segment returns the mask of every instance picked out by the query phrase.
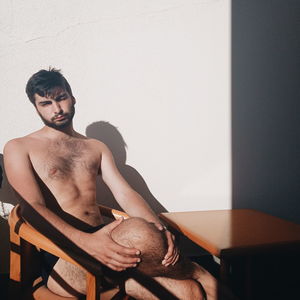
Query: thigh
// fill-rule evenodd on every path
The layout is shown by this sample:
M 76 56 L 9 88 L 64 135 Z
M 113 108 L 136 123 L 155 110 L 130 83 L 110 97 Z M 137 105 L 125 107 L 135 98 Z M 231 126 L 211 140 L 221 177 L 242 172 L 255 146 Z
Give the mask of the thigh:
M 43 300 L 47 299 L 56 300 L 78 300 L 78 298 L 76 297 L 63 297 L 53 293 L 44 285 L 41 286 L 35 290 L 32 295 L 34 300 Z M 41 282 L 43 282 L 43 279 L 40 277 L 34 281 L 33 286 L 34 286 L 40 283 Z
M 54 293 L 61 296 L 67 297 L 78 296 L 86 293 L 86 271 L 81 268 L 66 261 L 60 258 L 55 265 L 49 277 L 47 284 L 48 288 Z
M 147 287 L 143 286 L 145 282 L 138 282 L 134 279 L 128 279 L 125 284 L 126 293 L 131 296 L 138 300 L 148 300 L 171 299 L 194 300 L 203 300 L 204 298 L 201 290 L 199 286 L 195 281 L 191 279 L 183 280 L 179 280 L 162 277 L 156 277 L 154 278 L 150 278 L 146 285 Z M 152 280 L 156 281 L 149 284 L 149 281 L 153 281 Z M 166 294 L 165 290 L 169 291 Z

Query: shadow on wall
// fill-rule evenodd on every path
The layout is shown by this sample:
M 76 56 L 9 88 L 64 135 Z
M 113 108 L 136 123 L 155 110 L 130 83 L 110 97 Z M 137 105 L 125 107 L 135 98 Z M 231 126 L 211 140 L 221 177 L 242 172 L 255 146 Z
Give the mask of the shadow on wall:
M 9 203 L 13 205 L 16 205 L 18 202 L 18 200 L 13 190 L 9 184 L 7 178 L 5 174 L 4 167 L 3 158 L 3 154 L 0 154 L 0 201 L 4 203 Z
M 114 156 L 115 162 L 121 174 L 134 190 L 138 192 L 148 203 L 155 213 L 166 212 L 166 210 L 157 200 L 150 191 L 145 181 L 136 169 L 126 164 L 126 148 L 127 146 L 122 136 L 116 127 L 108 122 L 102 121 L 91 123 L 86 129 L 86 136 L 99 140 L 108 146 Z M 120 208 L 109 189 L 101 178 L 97 183 L 97 198 L 99 203 L 114 208 Z
M 117 166 L 121 174 L 134 190 L 136 190 L 147 202 L 152 209 L 157 214 L 167 211 L 152 194 L 142 176 L 133 167 L 126 164 L 126 148 L 127 146 L 122 136 L 116 127 L 108 122 L 102 121 L 91 123 L 86 129 L 86 136 L 96 139 L 106 144 L 112 152 Z M 97 197 L 99 204 L 104 205 L 118 209 L 120 208 L 109 189 L 101 178 L 97 183 Z M 180 251 L 188 256 L 200 256 L 207 253 L 204 250 L 185 237 L 181 235 L 179 242 Z
M 1 212 L 5 217 L 9 216 L 6 213 L 5 203 L 9 203 L 15 205 L 18 203 L 13 191 L 8 183 L 4 170 L 3 163 L 3 156 L 4 155 L 0 154 L 0 206 Z M 0 230 L 1 234 L 0 253 L 1 262 L 0 267 L 0 273 L 8 273 L 9 267 L 9 229 L 8 222 L 4 218 L 0 218 Z
M 299 20 L 300 2 L 294 1 L 234 1 L 232 3 L 232 156 L 233 208 L 251 208 L 260 210 L 295 222 L 300 224 L 300 87 L 299 83 L 300 73 L 300 24 Z

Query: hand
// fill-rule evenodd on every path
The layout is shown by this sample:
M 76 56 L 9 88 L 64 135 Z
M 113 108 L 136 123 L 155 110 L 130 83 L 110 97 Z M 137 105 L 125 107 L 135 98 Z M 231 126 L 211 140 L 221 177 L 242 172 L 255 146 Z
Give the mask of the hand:
M 140 262 L 140 257 L 139 259 L 140 252 L 138 249 L 125 247 L 118 244 L 112 239 L 111 235 L 111 231 L 121 223 L 123 220 L 122 218 L 105 226 L 94 233 L 90 234 L 94 237 L 89 239 L 89 246 L 93 248 L 94 257 L 107 266 L 113 270 L 118 271 L 122 271 L 128 268 L 136 267 L 138 262 Z
M 167 266 L 171 265 L 175 265 L 179 258 L 179 251 L 177 247 L 175 245 L 175 236 L 169 231 L 168 231 L 166 227 L 159 223 L 155 223 L 156 227 L 161 231 L 164 231 L 166 236 L 168 245 L 168 249 L 166 254 L 162 262 L 163 265 L 167 267 Z

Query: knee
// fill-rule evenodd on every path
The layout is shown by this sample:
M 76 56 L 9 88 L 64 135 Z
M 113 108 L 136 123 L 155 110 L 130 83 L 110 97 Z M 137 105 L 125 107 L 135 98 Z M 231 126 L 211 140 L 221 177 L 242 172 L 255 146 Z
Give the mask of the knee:
M 122 241 L 127 242 L 133 243 L 134 244 L 138 243 L 139 244 L 143 244 L 149 240 L 149 238 L 153 236 L 153 231 L 155 232 L 153 225 L 149 223 L 145 220 L 141 218 L 136 217 L 132 217 L 130 218 L 125 220 L 111 232 L 112 238 L 117 242 L 121 243 L 122 245 Z

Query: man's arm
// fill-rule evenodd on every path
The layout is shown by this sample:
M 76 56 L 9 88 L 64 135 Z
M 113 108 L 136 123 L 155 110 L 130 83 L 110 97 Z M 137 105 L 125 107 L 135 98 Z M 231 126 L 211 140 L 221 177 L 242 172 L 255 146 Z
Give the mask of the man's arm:
M 35 210 L 46 220 L 60 232 L 67 237 L 75 244 L 100 261 L 114 270 L 120 271 L 126 268 L 134 266 L 138 260 L 135 256 L 139 250 L 132 248 L 128 248 L 120 246 L 111 239 L 110 233 L 112 229 L 118 225 L 121 221 L 117 221 L 92 234 L 85 233 L 76 229 L 67 223 L 46 207 L 44 198 L 35 177 L 33 169 L 26 146 L 19 140 L 12 140 L 5 145 L 4 152 L 4 161 L 7 177 L 10 183 L 17 193 Z M 33 226 L 34 222 L 29 219 L 27 221 Z M 91 235 L 95 237 L 91 239 Z
M 149 222 L 155 223 L 159 226 L 161 222 L 142 197 L 134 190 L 130 186 L 127 182 L 122 176 L 116 166 L 112 155 L 109 149 L 103 144 L 102 150 L 101 165 L 101 173 L 104 181 L 108 186 L 113 194 L 115 198 L 125 212 L 132 217 L 141 217 L 145 219 Z
M 106 183 L 112 192 L 115 198 L 120 205 L 129 216 L 135 217 L 139 217 L 143 218 L 149 222 L 154 223 L 159 230 L 165 230 L 164 226 L 163 226 L 158 218 L 146 202 L 137 192 L 133 190 L 127 182 L 122 176 L 116 166 L 112 155 L 109 149 L 103 144 L 101 163 L 101 171 L 104 182 Z M 167 266 L 171 264 L 175 264 L 179 258 L 178 249 L 174 245 L 174 236 L 168 231 L 166 231 L 166 235 L 168 240 L 168 251 L 162 263 Z

